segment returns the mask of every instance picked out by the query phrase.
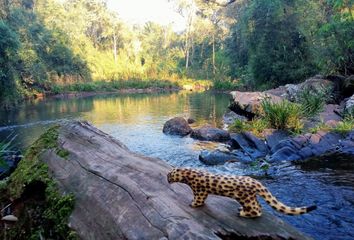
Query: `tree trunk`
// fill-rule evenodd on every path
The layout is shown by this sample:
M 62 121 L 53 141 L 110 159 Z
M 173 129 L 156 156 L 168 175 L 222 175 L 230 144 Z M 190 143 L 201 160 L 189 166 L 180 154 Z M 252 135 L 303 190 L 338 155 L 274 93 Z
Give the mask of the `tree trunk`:
M 116 35 L 114 32 L 113 39 L 113 51 L 115 64 L 117 64 L 117 42 Z
M 215 79 L 216 72 L 215 59 L 215 34 L 213 31 L 212 40 L 212 61 L 213 69 L 214 81 Z
M 309 239 L 287 224 L 268 213 L 257 219 L 246 219 L 238 216 L 238 203 L 232 199 L 218 196 L 209 196 L 205 206 L 195 209 L 189 206 L 193 197 L 192 192 L 188 186 L 178 183 L 170 185 L 167 181 L 166 176 L 171 169 L 169 165 L 161 160 L 142 156 L 130 151 L 119 141 L 86 123 L 76 122 L 62 125 L 59 131 L 58 145 L 70 154 L 65 159 L 59 156 L 57 150 L 46 150 L 41 155 L 41 159 L 48 164 L 49 170 L 63 192 L 75 194 L 75 208 L 70 218 L 70 225 L 82 239 L 225 239 Z

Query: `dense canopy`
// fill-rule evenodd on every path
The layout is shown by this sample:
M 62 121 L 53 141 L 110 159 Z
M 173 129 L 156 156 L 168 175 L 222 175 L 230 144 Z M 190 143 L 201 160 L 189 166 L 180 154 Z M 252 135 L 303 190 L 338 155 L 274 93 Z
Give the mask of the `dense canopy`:
M 174 4 L 175 8 L 186 20 L 186 29 L 182 32 L 174 32 L 171 26 L 164 26 L 149 21 L 143 26 L 132 26 L 123 21 L 116 12 L 111 11 L 104 0 L 67 0 L 63 1 L 49 0 L 0 0 L 0 102 L 8 102 L 28 96 L 36 92 L 52 91 L 57 86 L 96 81 L 131 80 L 176 80 L 185 78 L 213 80 L 215 88 L 234 88 L 242 86 L 248 88 L 268 88 L 288 83 L 299 82 L 316 73 L 350 75 L 354 73 L 354 10 L 353 1 L 341 0 L 311 1 L 299 0 L 240 0 L 236 1 L 182 0 L 169 0 Z

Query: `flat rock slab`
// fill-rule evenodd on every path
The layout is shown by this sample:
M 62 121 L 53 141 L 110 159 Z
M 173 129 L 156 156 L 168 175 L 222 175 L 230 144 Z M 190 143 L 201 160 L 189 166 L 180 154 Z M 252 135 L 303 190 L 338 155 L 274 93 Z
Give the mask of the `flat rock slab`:
M 271 214 L 265 213 L 261 218 L 253 219 L 238 218 L 238 205 L 236 201 L 228 198 L 216 196 L 210 196 L 203 207 L 196 209 L 191 208 L 192 193 L 188 186 L 181 184 L 168 184 L 166 177 L 171 168 L 168 164 L 158 159 L 149 158 L 131 152 L 117 140 L 86 123 L 75 122 L 66 124 L 61 126 L 58 140 L 61 147 L 69 152 L 69 156 L 65 159 L 58 156 L 55 150 L 46 150 L 41 155 L 41 159 L 48 163 L 49 169 L 53 176 L 57 181 L 61 190 L 66 193 L 72 193 L 76 196 L 75 208 L 70 218 L 70 225 L 82 239 L 225 239 L 310 239 L 301 233 Z

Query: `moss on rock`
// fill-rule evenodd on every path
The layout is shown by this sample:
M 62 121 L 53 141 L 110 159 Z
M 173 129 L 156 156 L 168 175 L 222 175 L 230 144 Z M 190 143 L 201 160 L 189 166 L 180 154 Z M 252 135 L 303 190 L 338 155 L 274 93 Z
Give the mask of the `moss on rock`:
M 23 203 L 24 207 L 18 211 L 20 221 L 16 225 L 16 226 L 10 229 L 8 235 L 15 239 L 39 239 L 40 236 L 52 239 L 76 239 L 76 234 L 68 226 L 68 219 L 74 208 L 74 196 L 70 194 L 64 195 L 60 193 L 56 183 L 49 173 L 47 164 L 40 160 L 40 155 L 47 150 L 54 150 L 59 157 L 66 158 L 69 156 L 69 152 L 58 146 L 59 126 L 54 126 L 48 130 L 34 143 L 29 147 L 14 173 L 10 177 L 7 186 L 7 194 L 9 199 L 16 199 Z M 43 194 L 43 200 L 38 196 Z M 32 226 L 28 227 L 29 223 Z

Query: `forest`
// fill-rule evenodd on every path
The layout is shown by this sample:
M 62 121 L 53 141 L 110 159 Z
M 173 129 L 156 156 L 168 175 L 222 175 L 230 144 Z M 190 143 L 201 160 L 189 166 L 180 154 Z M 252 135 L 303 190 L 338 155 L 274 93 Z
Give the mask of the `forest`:
M 0 102 L 5 106 L 38 93 L 56 93 L 69 89 L 83 91 L 101 86 L 132 87 L 155 85 L 177 84 L 184 79 L 203 80 L 211 80 L 215 89 L 266 89 L 289 83 L 299 82 L 312 75 L 319 73 L 329 75 L 354 75 L 354 2 L 350 0 L 234 0 L 225 1 L 199 0 L 170 0 L 178 13 L 186 19 L 185 31 L 176 32 L 169 26 L 163 26 L 150 21 L 143 26 L 136 25 L 132 26 L 124 22 L 117 13 L 110 10 L 104 0 L 67 0 L 63 1 L 49 0 L 0 0 Z

